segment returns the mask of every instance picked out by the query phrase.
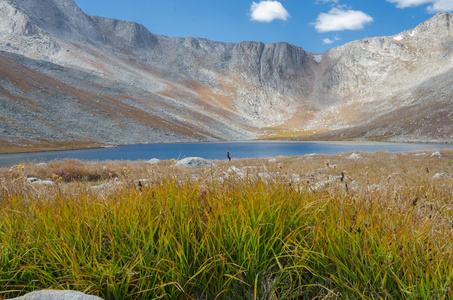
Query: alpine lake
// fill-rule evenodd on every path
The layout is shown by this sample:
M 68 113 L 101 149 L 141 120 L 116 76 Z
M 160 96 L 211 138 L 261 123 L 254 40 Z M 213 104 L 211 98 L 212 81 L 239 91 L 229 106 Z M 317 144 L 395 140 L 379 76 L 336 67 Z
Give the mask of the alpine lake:
M 332 155 L 351 152 L 374 152 L 378 151 L 399 152 L 437 150 L 453 148 L 452 144 L 427 144 L 405 143 L 361 142 L 302 142 L 280 141 L 248 141 L 246 142 L 225 142 L 203 143 L 173 143 L 126 145 L 102 148 L 58 151 L 6 154 L 0 155 L 0 166 L 7 166 L 27 162 L 33 162 L 37 163 L 55 160 L 76 159 L 84 161 L 123 160 L 135 161 L 156 158 L 163 160 L 180 159 L 187 157 L 200 157 L 212 160 L 220 160 L 227 159 L 226 153 L 229 152 L 232 159 L 263 158 L 268 158 L 282 156 L 297 156 L 311 154 L 323 154 Z

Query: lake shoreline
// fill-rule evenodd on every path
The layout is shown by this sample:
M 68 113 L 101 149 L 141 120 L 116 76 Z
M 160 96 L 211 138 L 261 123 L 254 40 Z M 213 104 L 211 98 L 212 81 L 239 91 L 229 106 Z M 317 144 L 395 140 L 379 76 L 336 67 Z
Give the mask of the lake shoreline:
M 3 144 L 0 148 L 0 155 L 7 154 L 33 153 L 39 152 L 62 151 L 74 150 L 89 149 L 96 149 L 101 148 L 107 146 L 106 144 L 93 142 L 82 142 L 62 142 L 40 143 L 29 143 L 7 144 Z
M 278 141 L 255 140 L 249 141 L 194 143 L 162 143 L 156 144 L 122 145 L 107 147 L 103 145 L 96 148 L 90 148 L 60 151 L 50 151 L 4 154 L 0 154 L 0 166 L 15 165 L 22 164 L 26 162 L 47 162 L 55 160 L 75 159 L 85 161 L 145 161 L 155 158 L 162 160 L 181 159 L 187 157 L 200 157 L 210 160 L 220 160 L 227 159 L 227 151 L 233 159 L 273 158 L 281 156 L 286 157 L 310 154 L 325 154 L 330 155 L 353 152 L 377 152 L 381 151 L 394 152 L 431 151 L 453 148 L 453 145 L 437 144 L 396 143 L 364 141 L 293 141 Z
M 39 143 L 9 144 L 5 144 L 0 147 L 0 155 L 9 154 L 18 154 L 61 151 L 80 150 L 108 148 L 114 148 L 123 146 L 142 145 L 180 144 L 211 144 L 216 143 L 220 144 L 231 143 L 258 143 L 262 142 L 273 143 L 318 143 L 327 144 L 350 145 L 369 145 L 375 143 L 400 145 L 411 144 L 436 145 L 453 145 L 453 143 L 447 142 L 435 142 L 413 141 L 402 142 L 398 141 L 356 140 L 299 140 L 273 139 L 251 139 L 253 140 L 221 141 L 191 142 L 171 143 L 159 142 L 161 143 L 127 144 L 108 144 L 93 142 L 71 142 Z

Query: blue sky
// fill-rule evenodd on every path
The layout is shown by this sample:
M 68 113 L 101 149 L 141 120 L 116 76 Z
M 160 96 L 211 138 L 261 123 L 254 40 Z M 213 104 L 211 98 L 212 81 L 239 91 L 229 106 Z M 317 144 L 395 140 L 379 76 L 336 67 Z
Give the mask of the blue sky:
M 315 53 L 322 53 L 333 47 L 339 46 L 351 41 L 368 37 L 389 36 L 414 27 L 430 18 L 436 13 L 442 11 L 453 11 L 453 0 L 281 0 L 277 1 L 243 0 L 74 0 L 86 14 L 137 22 L 147 27 L 151 32 L 172 37 L 199 37 L 222 42 L 259 41 L 267 43 L 285 42 L 302 47 L 304 50 Z

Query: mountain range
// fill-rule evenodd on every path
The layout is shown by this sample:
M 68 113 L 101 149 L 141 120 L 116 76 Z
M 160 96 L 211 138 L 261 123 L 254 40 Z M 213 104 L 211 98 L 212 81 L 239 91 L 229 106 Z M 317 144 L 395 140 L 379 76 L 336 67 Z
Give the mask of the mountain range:
M 266 44 L 258 42 L 224 43 L 198 38 L 176 38 L 153 34 L 141 24 L 87 15 L 71 0 L 0 0 L 0 142 L 4 144 L 66 142 L 121 144 L 231 140 L 244 140 L 258 138 L 323 139 L 347 139 L 453 143 L 453 13 L 442 12 L 416 27 L 393 36 L 369 38 L 348 43 L 321 54 L 310 53 L 299 47 L 284 43 Z

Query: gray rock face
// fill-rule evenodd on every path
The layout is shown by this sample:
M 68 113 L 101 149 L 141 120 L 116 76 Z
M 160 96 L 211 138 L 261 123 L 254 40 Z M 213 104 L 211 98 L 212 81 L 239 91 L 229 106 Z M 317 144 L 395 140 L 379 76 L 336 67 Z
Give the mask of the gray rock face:
M 327 138 L 337 136 L 370 138 L 381 136 L 397 141 L 452 141 L 453 123 L 445 122 L 453 113 L 450 88 L 453 84 L 453 18 L 451 13 L 441 13 L 413 29 L 394 36 L 365 39 L 334 48 L 321 55 L 309 53 L 300 48 L 286 43 L 266 44 L 257 42 L 223 43 L 196 38 L 171 38 L 153 34 L 140 24 L 87 15 L 71 0 L 0 0 L 0 62 L 5 79 L 1 81 L 0 100 L 0 133 L 5 143 L 17 140 L 52 140 L 63 141 L 80 140 L 119 144 L 169 142 L 185 142 L 250 139 L 274 126 L 280 125 L 285 129 L 305 135 L 322 131 Z
M 394 141 L 452 141 L 453 126 L 440 120 L 448 118 L 453 112 L 453 104 L 449 95 L 452 83 L 453 65 L 453 32 L 451 20 L 453 14 L 445 12 L 438 14 L 415 28 L 390 37 L 370 38 L 352 42 L 330 50 L 324 54 L 320 65 L 323 70 L 317 92 L 320 97 L 332 99 L 331 104 L 315 117 L 304 129 L 315 130 L 321 126 L 335 131 L 320 136 L 365 137 L 385 136 Z
M 9 299 L 12 300 L 102 300 L 102 298 L 97 297 L 84 294 L 80 292 L 67 290 L 67 291 L 46 290 L 40 291 L 32 292 L 20 297 Z
M 42 0 L 38 1 L 34 0 L 21 0 L 19 1 L 10 1 L 14 4 L 38 27 L 42 30 L 53 35 L 72 38 L 76 36 L 83 39 L 88 39 L 101 40 L 102 38 L 89 21 L 89 17 L 85 15 L 81 9 L 76 4 L 73 0 Z
M 151 50 L 158 41 L 156 36 L 150 32 L 142 25 L 136 23 L 116 20 L 115 19 L 103 18 L 95 16 L 88 16 L 93 26 L 93 31 L 103 38 L 96 39 L 110 45 L 111 45 L 132 51 L 136 49 L 144 50 L 143 49 Z

